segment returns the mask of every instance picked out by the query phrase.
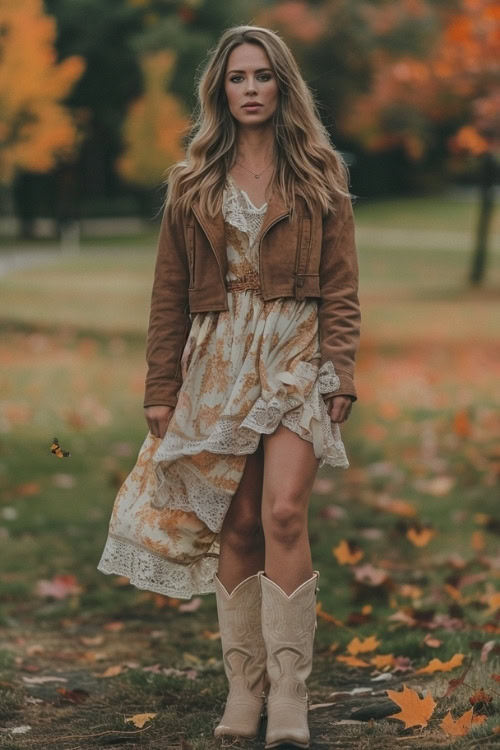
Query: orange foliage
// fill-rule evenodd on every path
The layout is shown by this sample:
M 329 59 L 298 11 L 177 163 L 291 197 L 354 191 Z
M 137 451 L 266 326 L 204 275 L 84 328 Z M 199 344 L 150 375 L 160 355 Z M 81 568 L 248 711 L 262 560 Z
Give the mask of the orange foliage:
M 273 7 L 264 9 L 259 12 L 255 20 L 256 25 L 272 28 L 278 26 L 283 34 L 291 36 L 298 41 L 310 44 L 316 42 L 321 36 L 328 24 L 327 10 L 319 7 L 311 7 L 309 3 L 298 0 L 290 0 L 278 4 Z
M 3 0 L 0 7 L 0 182 L 7 184 L 12 181 L 18 168 L 42 172 L 52 169 L 58 160 L 74 158 L 74 151 L 81 139 L 72 116 L 61 103 L 85 70 L 85 61 L 79 56 L 70 56 L 58 64 L 54 47 L 56 32 L 56 20 L 44 13 L 42 0 Z
M 419 159 L 430 143 L 425 121 L 439 121 L 459 116 L 468 120 L 447 142 L 451 151 L 479 155 L 498 146 L 500 91 L 492 83 L 498 72 L 499 25 L 500 9 L 492 0 L 462 0 L 458 11 L 436 6 L 425 0 L 403 0 L 399 3 L 377 6 L 366 4 L 361 10 L 381 43 L 373 52 L 373 80 L 370 92 L 355 98 L 339 116 L 339 125 L 347 133 L 356 135 L 367 149 L 376 151 L 402 144 L 410 158 Z M 425 17 L 429 25 L 441 29 L 429 42 L 425 58 L 407 53 L 396 58 L 386 47 L 384 37 L 397 33 L 398 26 L 412 18 Z
M 141 63 L 144 72 L 145 90 L 144 95 L 132 103 L 123 127 L 123 136 L 125 144 L 125 151 L 118 159 L 116 164 L 118 172 L 127 180 L 147 186 L 159 182 L 169 165 L 183 158 L 183 152 L 181 139 L 189 124 L 188 117 L 184 115 L 177 99 L 164 90 L 175 61 L 174 53 L 170 50 L 165 50 L 142 57 Z

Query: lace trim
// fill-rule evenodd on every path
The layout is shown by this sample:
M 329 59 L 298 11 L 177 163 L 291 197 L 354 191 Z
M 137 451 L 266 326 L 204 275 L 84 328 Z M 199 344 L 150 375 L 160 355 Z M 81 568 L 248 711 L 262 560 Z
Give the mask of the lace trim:
M 241 423 L 236 423 L 233 418 L 223 417 L 217 420 L 209 436 L 203 441 L 190 441 L 168 429 L 152 458 L 157 480 L 157 490 L 151 505 L 158 508 L 168 505 L 184 510 L 193 511 L 213 530 L 220 530 L 225 513 L 224 498 L 220 493 L 209 493 L 205 488 L 201 496 L 187 494 L 189 499 L 183 505 L 179 500 L 179 493 L 175 492 L 169 480 L 173 467 L 168 465 L 168 472 L 163 473 L 162 462 L 173 462 L 185 455 L 192 455 L 204 451 L 219 454 L 241 455 L 256 452 L 261 434 L 273 433 L 281 422 L 295 433 L 313 444 L 315 456 L 320 459 L 319 468 L 326 464 L 348 468 L 349 464 L 341 437 L 339 425 L 331 421 L 322 393 L 337 389 L 341 383 L 332 364 L 329 360 L 318 371 L 317 377 L 307 398 L 302 402 L 297 396 L 281 398 L 274 396 L 267 402 L 260 396 Z
M 134 586 L 170 597 L 189 599 L 194 594 L 206 594 L 215 592 L 215 585 L 213 581 L 213 574 L 218 568 L 218 555 L 202 557 L 189 564 L 174 562 L 154 554 L 151 551 L 109 532 L 97 570 L 105 574 L 126 576 Z
M 319 388 L 319 392 L 322 394 L 331 392 L 339 389 L 340 385 L 340 379 L 335 370 L 333 363 L 328 359 L 321 367 L 318 372 Z
M 227 186 L 224 190 L 222 207 L 224 219 L 233 226 L 239 230 L 247 234 L 249 238 L 249 249 L 253 247 L 267 209 L 267 202 L 260 209 L 250 205 L 249 201 L 245 198 L 243 193 L 237 188 L 230 174 L 228 175 L 227 182 Z

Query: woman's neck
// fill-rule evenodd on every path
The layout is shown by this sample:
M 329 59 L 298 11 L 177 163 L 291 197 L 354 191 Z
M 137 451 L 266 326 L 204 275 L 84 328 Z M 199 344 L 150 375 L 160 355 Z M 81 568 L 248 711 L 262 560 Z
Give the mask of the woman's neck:
M 274 138 L 267 132 L 262 132 L 248 131 L 244 133 L 241 133 L 237 141 L 235 159 L 237 163 L 256 175 L 274 163 Z

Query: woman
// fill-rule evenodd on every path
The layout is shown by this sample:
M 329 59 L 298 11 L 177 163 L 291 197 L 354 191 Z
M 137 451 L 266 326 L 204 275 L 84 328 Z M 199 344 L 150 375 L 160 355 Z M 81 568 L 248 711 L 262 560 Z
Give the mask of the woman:
M 257 735 L 263 710 L 267 706 L 266 749 L 284 742 L 309 747 L 307 678 L 311 671 L 319 571 L 313 571 L 307 525 L 308 503 L 317 470 L 324 464 L 349 467 L 339 430 L 357 397 L 353 377 L 359 334 L 358 269 L 347 167 L 331 144 L 290 50 L 276 33 L 261 27 L 241 26 L 227 29 L 212 52 L 199 83 L 200 110 L 185 160 L 170 168 L 167 199 L 160 232 L 148 332 L 145 414 L 149 429 L 136 464 L 116 497 L 100 571 L 128 576 L 135 586 L 181 598 L 215 591 L 223 654 L 229 689 L 224 714 L 214 733 L 251 738 Z

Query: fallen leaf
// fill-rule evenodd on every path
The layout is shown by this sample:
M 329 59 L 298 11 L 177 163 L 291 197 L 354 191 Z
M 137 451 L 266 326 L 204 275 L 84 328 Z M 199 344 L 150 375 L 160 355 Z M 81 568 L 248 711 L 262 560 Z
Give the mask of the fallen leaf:
M 80 636 L 79 641 L 84 645 L 90 646 L 95 645 L 101 645 L 105 638 L 101 635 L 97 635 L 95 636 Z
M 390 699 L 396 703 L 401 709 L 399 713 L 390 715 L 386 718 L 395 718 L 404 722 L 405 729 L 414 726 L 426 726 L 431 715 L 433 714 L 436 704 L 430 692 L 422 699 L 413 689 L 409 688 L 403 683 L 403 691 L 396 691 L 388 689 L 385 691 Z
M 60 687 L 55 690 L 59 693 L 70 702 L 78 704 L 82 703 L 89 697 L 89 693 L 85 690 L 76 688 L 77 689 L 69 690 L 64 687 Z
M 380 654 L 370 658 L 370 663 L 377 667 L 377 669 L 381 669 L 387 666 L 392 666 L 395 662 L 393 654 Z
M 124 629 L 124 623 L 120 621 L 115 621 L 108 623 L 104 624 L 103 629 L 109 631 L 116 632 L 120 631 Z
M 352 569 L 356 580 L 362 583 L 374 586 L 378 586 L 385 582 L 389 577 L 386 571 L 380 568 L 376 568 L 370 563 L 364 563 L 366 564 Z
M 448 734 L 454 736 L 463 736 L 468 734 L 472 721 L 473 710 L 472 708 L 467 711 L 455 721 L 452 717 L 450 710 L 441 722 L 440 725 L 443 730 Z
M 427 633 L 423 641 L 424 644 L 432 648 L 436 648 L 442 645 L 443 641 Z
M 35 593 L 41 596 L 48 596 L 57 599 L 63 599 L 70 595 L 79 594 L 83 592 L 83 588 L 77 583 L 76 577 L 72 574 L 55 574 L 51 580 L 42 579 L 36 582 Z
M 157 713 L 145 713 L 141 714 L 137 714 L 132 716 L 133 717 L 128 717 L 124 719 L 127 722 L 131 722 L 139 728 L 142 728 L 147 721 L 149 721 L 157 715 Z
M 332 548 L 332 553 L 336 558 L 339 564 L 343 565 L 348 564 L 355 564 L 363 557 L 364 553 L 355 543 L 348 540 L 341 540 L 341 541 L 336 548 Z
M 375 635 L 367 636 L 362 642 L 357 636 L 350 641 L 346 648 L 348 652 L 352 655 L 357 655 L 358 653 L 362 653 L 372 651 L 376 649 L 380 644 L 382 642 L 377 640 Z
M 198 610 L 202 603 L 202 597 L 194 596 L 188 603 L 180 604 L 177 609 L 181 612 L 194 612 Z
M 418 527 L 410 527 L 406 534 L 407 538 L 416 546 L 421 547 L 426 546 L 429 542 L 436 534 L 436 530 L 429 527 L 420 528 Z
M 446 663 L 437 658 L 431 660 L 428 665 L 415 671 L 416 674 L 425 673 L 433 673 L 437 671 L 449 671 L 461 665 L 465 655 L 461 653 L 455 653 Z
M 19 734 L 23 734 L 28 732 L 33 728 L 29 725 L 21 725 L 17 727 L 15 727 L 1 728 L 0 731 L 7 732 L 5 733 Z
M 338 626 L 343 626 L 343 623 L 332 615 L 322 610 L 322 602 L 318 600 L 316 607 L 316 612 L 317 616 L 324 620 L 324 621 L 329 622 Z
M 369 667 L 370 664 L 359 659 L 353 656 L 338 655 L 336 658 L 337 660 L 345 663 L 351 666 L 358 667 Z
M 403 500 L 396 500 L 383 496 L 379 496 L 374 503 L 375 508 L 388 511 L 404 517 L 413 517 L 417 515 L 417 510 L 415 506 L 408 502 Z
M 96 676 L 104 678 L 116 676 L 122 673 L 124 670 L 122 665 L 114 665 L 116 666 L 111 666 L 106 669 L 105 672 Z
M 473 705 L 479 702 L 484 703 L 489 703 L 493 700 L 492 696 L 486 693 L 482 690 L 477 690 L 474 694 L 469 697 L 469 702 Z

